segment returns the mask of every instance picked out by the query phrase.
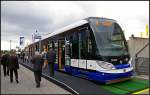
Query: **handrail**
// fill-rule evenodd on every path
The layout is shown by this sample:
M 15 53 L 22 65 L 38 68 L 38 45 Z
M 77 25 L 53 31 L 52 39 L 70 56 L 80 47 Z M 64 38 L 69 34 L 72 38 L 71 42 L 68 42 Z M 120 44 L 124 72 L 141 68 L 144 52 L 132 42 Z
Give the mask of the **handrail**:
M 143 50 L 149 45 L 149 41 L 146 45 L 135 54 L 135 59 L 139 53 L 143 51 L 141 50 Z

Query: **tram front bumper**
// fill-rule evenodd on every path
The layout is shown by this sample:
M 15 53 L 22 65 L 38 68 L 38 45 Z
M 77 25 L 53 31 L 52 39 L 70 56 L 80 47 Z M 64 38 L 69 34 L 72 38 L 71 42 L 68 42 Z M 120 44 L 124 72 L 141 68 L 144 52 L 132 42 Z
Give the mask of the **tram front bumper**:
M 89 79 L 95 80 L 99 82 L 101 82 L 107 84 L 119 82 L 131 79 L 132 74 L 133 76 L 133 71 L 129 71 L 131 72 L 121 73 L 110 73 L 96 72 L 94 75 L 94 73 L 89 76 L 91 78 Z

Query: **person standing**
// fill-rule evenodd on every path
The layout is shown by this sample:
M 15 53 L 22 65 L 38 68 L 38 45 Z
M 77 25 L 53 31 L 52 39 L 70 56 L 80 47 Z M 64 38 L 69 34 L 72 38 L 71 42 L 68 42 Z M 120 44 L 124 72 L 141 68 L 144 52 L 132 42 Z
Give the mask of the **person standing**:
M 28 59 L 29 61 L 28 56 L 28 55 L 26 53 L 25 58 L 25 63 L 29 63 Z
M 31 60 L 32 64 L 33 64 L 34 76 L 35 77 L 36 87 L 39 88 L 40 86 L 41 79 L 42 71 L 43 62 L 44 62 L 42 57 L 39 52 L 36 51 L 34 56 Z
M 8 64 L 9 66 L 8 62 L 9 54 L 5 54 L 2 56 L 1 63 L 3 66 L 4 76 L 8 75 L 9 77 L 9 73 Z
M 54 51 L 52 47 L 51 47 L 49 51 L 47 53 L 47 60 L 50 70 L 50 75 L 51 77 L 54 76 L 54 66 L 56 58 L 56 53 Z
M 46 56 L 47 52 L 45 48 L 44 51 L 43 50 L 42 55 L 43 59 L 46 59 Z
M 8 67 L 10 71 L 10 81 L 12 84 L 13 80 L 13 71 L 15 75 L 16 82 L 19 83 L 18 78 L 18 70 L 19 68 L 18 59 L 15 53 L 15 51 L 11 51 L 11 55 L 9 57 L 9 66 Z

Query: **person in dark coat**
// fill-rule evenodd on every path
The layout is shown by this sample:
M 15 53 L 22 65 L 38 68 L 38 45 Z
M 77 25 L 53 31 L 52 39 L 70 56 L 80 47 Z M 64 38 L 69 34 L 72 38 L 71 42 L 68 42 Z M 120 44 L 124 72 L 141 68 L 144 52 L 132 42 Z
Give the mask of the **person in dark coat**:
M 50 68 L 50 75 L 51 77 L 54 76 L 54 66 L 56 58 L 56 54 L 53 49 L 54 48 L 50 48 L 50 49 L 47 53 L 47 61 Z
M 33 65 L 34 74 L 35 78 L 36 86 L 37 88 L 40 87 L 41 78 L 42 72 L 42 68 L 44 61 L 42 57 L 39 52 L 35 52 L 35 56 L 31 59 L 31 61 Z
M 3 66 L 4 76 L 8 75 L 9 77 L 9 71 L 8 64 L 9 66 L 8 62 L 9 58 L 8 60 L 9 56 L 9 54 L 5 54 L 2 56 L 1 63 Z
M 18 78 L 18 70 L 19 68 L 18 59 L 14 51 L 11 51 L 11 55 L 9 57 L 9 66 L 8 67 L 10 71 L 10 81 L 12 84 L 13 80 L 13 71 L 15 75 L 16 82 L 19 83 Z

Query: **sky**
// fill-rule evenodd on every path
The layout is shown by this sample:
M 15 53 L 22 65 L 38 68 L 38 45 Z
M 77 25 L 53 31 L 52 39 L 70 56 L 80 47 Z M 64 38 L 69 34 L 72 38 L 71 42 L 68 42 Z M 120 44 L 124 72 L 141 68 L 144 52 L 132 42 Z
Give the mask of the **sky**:
M 46 34 L 76 22 L 87 17 L 93 16 L 96 17 L 104 17 L 108 18 L 115 19 L 121 27 L 125 32 L 125 35 L 126 39 L 130 39 L 129 38 L 133 33 L 135 36 L 139 36 L 139 33 L 145 31 L 146 24 L 150 25 L 149 24 L 149 1 L 1 1 L 1 50 L 9 50 L 10 48 L 10 39 L 11 41 L 11 47 L 13 50 L 17 46 L 19 46 L 19 37 L 24 35 L 25 39 L 25 45 L 30 44 L 32 40 L 32 35 L 37 29 L 42 36 Z

